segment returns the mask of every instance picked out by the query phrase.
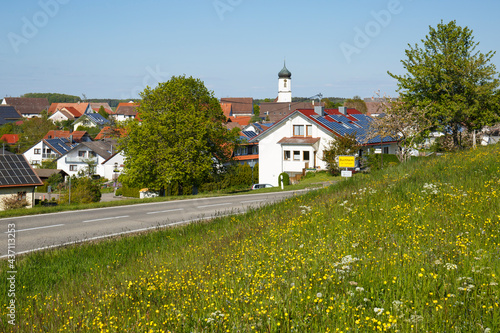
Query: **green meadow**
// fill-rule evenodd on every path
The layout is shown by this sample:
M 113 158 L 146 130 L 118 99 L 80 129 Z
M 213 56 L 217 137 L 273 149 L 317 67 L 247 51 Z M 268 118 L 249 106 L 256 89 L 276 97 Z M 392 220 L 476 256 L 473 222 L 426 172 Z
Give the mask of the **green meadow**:
M 243 214 L 120 238 L 38 252 L 16 258 L 16 321 L 14 326 L 8 323 L 8 261 L 0 262 L 0 331 L 7 332 L 394 332 L 500 332 L 499 286 L 500 260 L 500 144 L 441 156 L 420 159 L 404 164 L 375 171 L 368 175 L 360 174 L 327 187 Z

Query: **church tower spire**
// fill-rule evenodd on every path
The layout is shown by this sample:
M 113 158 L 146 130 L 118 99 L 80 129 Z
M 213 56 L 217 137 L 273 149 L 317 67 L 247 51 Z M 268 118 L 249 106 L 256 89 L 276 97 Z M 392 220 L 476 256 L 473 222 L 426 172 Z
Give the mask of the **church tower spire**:
M 278 99 L 277 102 L 291 102 L 292 100 L 291 89 L 291 72 L 286 68 L 286 64 L 284 60 L 284 66 L 282 70 L 278 73 L 279 81 Z

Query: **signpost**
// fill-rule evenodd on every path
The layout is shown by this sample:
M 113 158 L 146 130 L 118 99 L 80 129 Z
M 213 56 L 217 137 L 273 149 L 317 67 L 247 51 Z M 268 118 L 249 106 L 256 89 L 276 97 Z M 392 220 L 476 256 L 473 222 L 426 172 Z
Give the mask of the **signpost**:
M 347 168 L 355 168 L 355 160 L 356 156 L 348 156 L 342 155 L 344 156 L 338 156 L 338 164 L 339 168 L 346 168 L 346 169 L 346 170 L 341 171 L 341 176 L 344 177 L 352 177 L 352 171 L 348 170 L 347 171 Z
M 339 156 L 339 167 L 342 168 L 354 168 L 355 166 L 355 156 Z

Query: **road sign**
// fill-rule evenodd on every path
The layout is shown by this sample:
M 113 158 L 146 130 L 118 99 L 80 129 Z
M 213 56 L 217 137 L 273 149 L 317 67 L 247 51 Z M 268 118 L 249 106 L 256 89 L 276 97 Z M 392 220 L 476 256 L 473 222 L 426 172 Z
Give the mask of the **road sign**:
M 355 156 L 339 156 L 339 160 L 338 165 L 340 168 L 354 168 L 355 166 Z
M 344 177 L 352 177 L 352 171 L 347 171 L 343 170 L 345 171 L 341 171 L 341 176 Z
M 382 149 L 380 148 L 375 148 L 375 154 L 381 154 L 382 153 Z

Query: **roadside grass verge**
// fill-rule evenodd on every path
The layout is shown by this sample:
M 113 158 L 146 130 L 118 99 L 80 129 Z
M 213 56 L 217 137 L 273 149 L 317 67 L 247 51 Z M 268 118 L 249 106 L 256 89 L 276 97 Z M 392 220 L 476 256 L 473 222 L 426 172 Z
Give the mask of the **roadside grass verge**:
M 8 298 L 3 296 L 0 314 L 0 330 L 22 332 L 124 332 L 252 332 L 380 332 L 500 332 L 499 286 L 500 261 L 500 145 L 427 159 L 421 159 L 366 175 L 358 174 L 337 184 L 239 215 L 131 236 L 29 254 L 17 258 L 17 326 L 11 327 L 6 321 Z M 1 261 L 0 281 L 6 281 L 7 261 Z M 7 282 L 0 284 L 0 295 L 7 295 Z

